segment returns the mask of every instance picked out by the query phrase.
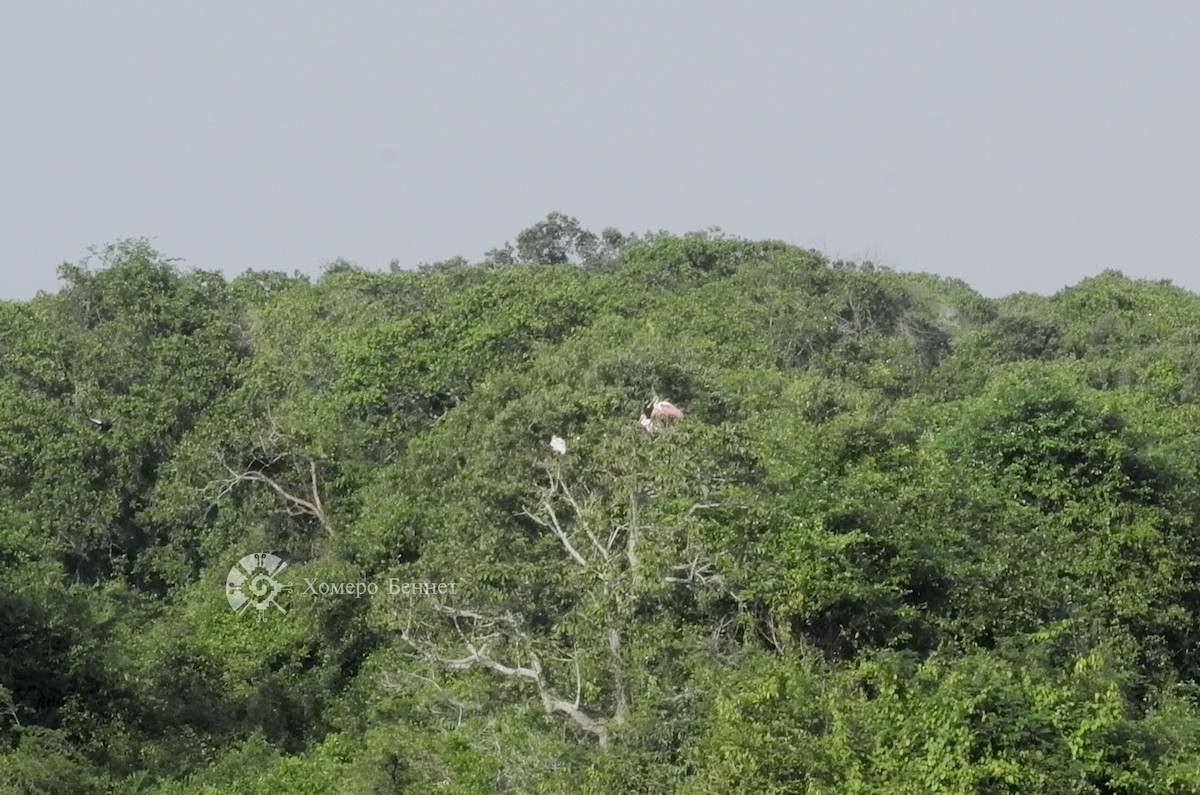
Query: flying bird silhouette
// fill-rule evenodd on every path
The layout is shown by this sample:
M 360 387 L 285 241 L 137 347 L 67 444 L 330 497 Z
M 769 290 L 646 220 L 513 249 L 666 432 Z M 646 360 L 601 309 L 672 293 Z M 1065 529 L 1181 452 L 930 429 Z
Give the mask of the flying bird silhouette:
M 88 417 L 88 421 L 99 429 L 103 431 L 109 430 L 111 427 L 111 422 L 101 419 Z
M 550 446 L 554 452 L 560 455 L 565 455 L 567 451 L 567 445 L 565 440 L 561 437 L 557 435 L 552 435 L 550 442 Z

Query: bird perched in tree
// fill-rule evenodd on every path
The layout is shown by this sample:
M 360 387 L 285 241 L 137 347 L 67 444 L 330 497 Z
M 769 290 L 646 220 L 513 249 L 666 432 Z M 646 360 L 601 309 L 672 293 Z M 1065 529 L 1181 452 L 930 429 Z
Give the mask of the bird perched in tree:
M 561 437 L 557 435 L 552 435 L 550 442 L 550 446 L 554 452 L 560 455 L 565 455 L 567 451 L 567 445 L 565 440 Z
M 682 418 L 684 415 L 683 411 L 669 401 L 659 399 L 657 395 L 644 407 L 638 423 L 649 433 L 654 433 L 662 429 L 662 418 Z
M 105 431 L 109 430 L 112 424 L 108 421 L 96 418 L 89 417 L 88 421 L 100 430 Z
M 656 395 L 651 403 L 651 408 L 650 419 L 661 417 L 682 418 L 684 415 L 680 409 L 668 401 L 659 399 Z

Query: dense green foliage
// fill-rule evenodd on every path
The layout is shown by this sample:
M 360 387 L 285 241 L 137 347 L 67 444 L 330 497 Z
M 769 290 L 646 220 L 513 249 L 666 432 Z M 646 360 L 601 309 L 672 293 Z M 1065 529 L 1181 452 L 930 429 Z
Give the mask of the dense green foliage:
M 461 259 L 382 274 L 335 262 L 319 279 L 256 271 L 235 278 L 181 269 L 139 240 L 103 249 L 101 267 L 63 266 L 59 293 L 0 305 L 0 793 L 589 793 L 1197 793 L 1200 778 L 1200 296 L 1108 271 L 1054 295 L 985 299 L 961 282 L 836 261 L 788 245 L 701 235 L 590 233 L 555 213 L 474 265 Z M 256 551 L 285 559 L 280 611 L 234 613 L 223 583 L 234 563 Z M 654 395 L 671 399 L 686 415 L 647 432 L 637 418 Z M 389 595 L 387 582 L 454 584 L 440 594 Z M 376 583 L 377 594 L 319 593 L 307 583 Z M 549 449 L 551 434 L 567 440 L 566 456 Z

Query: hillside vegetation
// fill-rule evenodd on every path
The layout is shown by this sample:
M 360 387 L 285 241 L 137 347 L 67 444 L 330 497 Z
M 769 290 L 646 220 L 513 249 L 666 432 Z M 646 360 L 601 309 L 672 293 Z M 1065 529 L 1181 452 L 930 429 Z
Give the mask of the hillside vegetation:
M 1165 282 L 1134 281 L 1110 270 L 1055 294 L 985 299 L 963 282 L 838 261 L 787 244 L 698 235 L 591 233 L 554 213 L 478 263 L 457 260 L 379 274 L 337 261 L 318 278 L 254 271 L 235 278 L 181 268 L 141 240 L 110 245 L 88 264 L 62 267 L 59 293 L 0 305 L 0 793 L 187 795 L 309 793 L 810 793 L 828 795 L 971 793 L 1200 793 L 1200 297 Z M 291 588 L 238 614 L 226 599 L 229 570 L 252 553 L 271 553 L 287 565 L 271 578 Z M 685 416 L 638 424 L 652 398 L 669 399 Z

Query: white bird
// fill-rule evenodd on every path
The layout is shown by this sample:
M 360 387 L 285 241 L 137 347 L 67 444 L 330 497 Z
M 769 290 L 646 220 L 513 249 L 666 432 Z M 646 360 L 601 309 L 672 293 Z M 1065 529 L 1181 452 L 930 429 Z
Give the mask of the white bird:
M 560 455 L 565 455 L 567 451 L 567 445 L 565 440 L 561 437 L 557 435 L 552 435 L 550 442 L 550 446 L 554 452 Z
M 664 417 L 681 418 L 685 415 L 678 407 L 666 400 L 659 400 L 656 396 L 652 403 L 651 418 Z
M 642 413 L 639 420 L 639 424 L 648 432 L 653 433 L 656 429 L 655 423 L 644 413 Z

